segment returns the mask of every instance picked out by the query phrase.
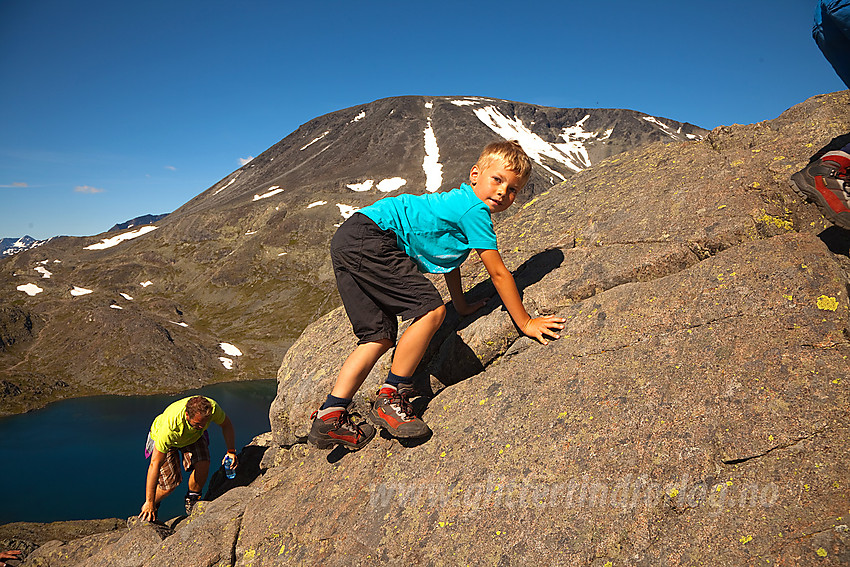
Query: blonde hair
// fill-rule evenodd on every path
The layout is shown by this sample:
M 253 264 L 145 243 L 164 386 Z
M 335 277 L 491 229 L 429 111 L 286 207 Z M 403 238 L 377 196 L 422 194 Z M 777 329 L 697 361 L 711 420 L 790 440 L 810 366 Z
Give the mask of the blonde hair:
M 476 164 L 479 170 L 483 170 L 491 164 L 496 159 L 500 160 L 524 182 L 528 180 L 532 167 L 531 160 L 516 140 L 508 140 L 488 144 L 482 151 Z

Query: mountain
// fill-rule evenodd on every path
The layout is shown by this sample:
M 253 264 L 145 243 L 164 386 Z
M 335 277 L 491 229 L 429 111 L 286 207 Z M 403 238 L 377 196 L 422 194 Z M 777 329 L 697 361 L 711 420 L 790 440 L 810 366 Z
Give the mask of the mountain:
M 10 256 L 14 254 L 40 246 L 48 241 L 45 240 L 37 240 L 27 235 L 20 238 L 4 238 L 0 239 L 0 257 Z
M 309 324 L 281 360 L 277 394 L 269 413 L 272 430 L 241 450 L 238 477 L 228 482 L 220 470 L 212 477 L 209 492 L 190 517 L 173 518 L 159 526 L 130 519 L 128 527 L 75 539 L 48 526 L 26 564 L 123 566 L 162 565 L 541 565 L 636 566 L 847 565 L 850 551 L 847 522 L 847 457 L 850 447 L 848 358 L 850 354 L 850 232 L 829 225 L 813 204 L 802 202 L 788 184 L 790 175 L 850 133 L 850 90 L 810 98 L 770 122 L 717 127 L 701 141 L 647 144 L 597 163 L 504 213 L 498 228 L 505 259 L 531 313 L 555 313 L 567 319 L 561 338 L 544 346 L 520 336 L 497 297 L 468 318 L 449 311 L 415 376 L 421 395 L 413 402 L 434 433 L 426 439 L 399 441 L 381 433 L 359 452 L 319 450 L 302 442 L 310 417 L 355 341 L 340 307 Z M 462 267 L 470 298 L 493 297 L 493 286 L 474 257 Z M 364 412 L 391 360 L 388 352 L 354 398 L 356 408 Z M 31 525 L 11 526 L 5 533 L 35 533 Z
M 117 223 L 106 232 L 112 232 L 122 230 L 127 230 L 139 226 L 156 223 L 158 221 L 167 216 L 168 212 L 164 214 L 149 214 L 143 215 L 122 223 Z
M 27 235 L 20 238 L 4 238 L 0 239 L 0 257 L 8 256 L 43 245 L 47 240 L 37 240 Z M 116 224 L 106 232 L 112 232 L 120 230 L 126 230 L 138 226 L 154 223 L 164 218 L 168 214 L 160 214 L 156 215 L 148 214 L 130 220 L 125 222 Z
M 0 262 L 0 415 L 24 411 L 58 399 L 83 395 L 174 392 L 221 380 L 272 379 L 283 355 L 307 324 L 339 305 L 327 248 L 336 226 L 353 211 L 387 195 L 451 189 L 464 181 L 482 146 L 503 137 L 519 139 L 535 161 L 534 175 L 518 200 L 516 209 L 576 172 L 623 151 L 654 142 L 681 143 L 703 136 L 705 129 L 628 110 L 558 109 L 477 97 L 408 97 L 384 99 L 342 110 L 312 120 L 169 215 L 156 222 L 87 238 L 61 237 Z

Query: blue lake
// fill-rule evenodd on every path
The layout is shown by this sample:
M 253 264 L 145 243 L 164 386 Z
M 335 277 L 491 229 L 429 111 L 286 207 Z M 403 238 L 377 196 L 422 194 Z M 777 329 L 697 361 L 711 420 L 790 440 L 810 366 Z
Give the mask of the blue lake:
M 2 467 L 3 497 L 0 507 L 0 524 L 19 521 L 40 522 L 118 517 L 123 518 L 138 514 L 146 496 L 144 486 L 148 462 L 144 457 L 144 444 L 152 421 L 170 402 L 198 393 L 215 399 L 230 417 L 235 429 L 237 451 L 250 442 L 255 436 L 270 430 L 268 411 L 276 393 L 276 380 L 265 380 L 214 385 L 176 395 L 132 396 L 103 396 L 73 399 L 54 403 L 41 410 L 0 419 L 0 451 Z M 184 475 L 184 483 L 161 504 L 159 518 L 168 519 L 182 514 L 186 482 Z M 213 424 L 209 427 L 212 461 L 210 478 L 224 455 L 225 446 L 219 426 Z

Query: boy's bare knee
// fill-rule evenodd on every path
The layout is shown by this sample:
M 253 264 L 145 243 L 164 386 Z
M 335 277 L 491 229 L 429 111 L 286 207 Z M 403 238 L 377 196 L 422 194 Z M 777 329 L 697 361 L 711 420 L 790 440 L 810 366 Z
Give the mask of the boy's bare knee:
M 441 305 L 428 313 L 428 317 L 429 316 L 433 318 L 434 322 L 437 326 L 441 325 L 445 318 L 446 314 L 446 309 L 445 305 Z

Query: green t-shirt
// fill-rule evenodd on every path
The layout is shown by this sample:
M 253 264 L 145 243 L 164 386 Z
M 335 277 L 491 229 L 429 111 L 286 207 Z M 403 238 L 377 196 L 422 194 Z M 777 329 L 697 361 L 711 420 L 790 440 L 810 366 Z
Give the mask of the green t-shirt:
M 186 404 L 192 397 L 187 397 L 171 404 L 158 416 L 154 419 L 150 431 L 150 436 L 154 443 L 157 450 L 166 454 L 169 450 L 188 446 L 200 439 L 206 427 L 202 430 L 196 430 L 190 426 L 185 416 Z M 212 404 L 212 412 L 211 421 L 221 426 L 227 415 L 214 400 L 207 398 Z

